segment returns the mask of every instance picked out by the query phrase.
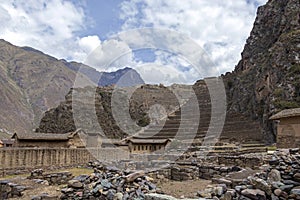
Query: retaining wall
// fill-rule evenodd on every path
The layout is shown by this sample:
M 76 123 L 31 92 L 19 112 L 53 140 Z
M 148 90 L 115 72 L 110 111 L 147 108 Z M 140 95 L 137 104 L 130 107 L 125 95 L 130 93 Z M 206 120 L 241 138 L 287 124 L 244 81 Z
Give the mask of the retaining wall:
M 95 160 L 95 156 L 99 159 L 105 161 L 115 161 L 128 159 L 130 154 L 124 151 L 120 151 L 114 148 L 105 148 L 97 149 L 95 148 L 91 149 L 79 148 L 75 149 L 65 148 L 4 148 L 0 150 L 0 170 L 8 170 L 27 169 L 49 167 L 53 166 L 56 167 L 72 166 L 76 165 L 85 164 L 90 161 Z M 89 152 L 93 152 L 92 154 Z

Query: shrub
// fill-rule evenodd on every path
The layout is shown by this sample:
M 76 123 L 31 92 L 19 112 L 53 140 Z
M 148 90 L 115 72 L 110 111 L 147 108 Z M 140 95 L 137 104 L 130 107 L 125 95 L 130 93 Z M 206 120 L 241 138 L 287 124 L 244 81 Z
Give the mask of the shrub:
M 275 104 L 275 107 L 282 110 L 285 109 L 295 108 L 299 107 L 299 104 L 297 102 L 293 101 L 277 100 L 279 101 L 275 101 L 274 106 Z

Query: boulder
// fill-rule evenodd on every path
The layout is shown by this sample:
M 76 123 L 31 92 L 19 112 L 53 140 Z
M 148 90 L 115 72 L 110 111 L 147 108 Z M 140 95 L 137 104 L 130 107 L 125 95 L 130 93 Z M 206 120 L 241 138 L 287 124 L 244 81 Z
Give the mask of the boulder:
M 246 189 L 242 191 L 241 194 L 253 200 L 266 200 L 266 196 L 264 191 L 257 189 Z
M 294 173 L 293 180 L 299 182 L 300 182 L 300 173 L 296 173 L 295 175 Z
M 280 196 L 282 194 L 282 190 L 280 189 L 276 189 L 275 188 L 274 193 L 276 196 Z
M 126 182 L 132 182 L 136 179 L 145 175 L 145 172 L 143 171 L 138 171 L 133 173 L 132 173 L 126 176 Z
M 167 195 L 157 194 L 151 193 L 153 194 L 149 193 L 151 194 L 146 194 L 145 196 L 145 200 L 176 200 L 178 199 Z
M 268 173 L 268 177 L 267 179 L 269 183 L 281 181 L 281 176 L 280 171 L 276 170 L 277 169 L 273 169 Z
M 68 186 L 74 188 L 83 188 L 83 184 L 78 180 L 71 180 L 69 181 L 68 182 Z
M 266 192 L 266 194 L 270 195 L 272 194 L 271 185 L 268 184 L 265 180 L 258 178 L 250 177 L 249 179 L 251 184 L 257 189 L 259 189 L 265 192 Z

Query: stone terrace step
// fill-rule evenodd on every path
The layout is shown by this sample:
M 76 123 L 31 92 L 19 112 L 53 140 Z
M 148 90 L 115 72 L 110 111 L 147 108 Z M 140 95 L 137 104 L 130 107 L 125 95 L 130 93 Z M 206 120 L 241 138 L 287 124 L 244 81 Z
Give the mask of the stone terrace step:
M 138 136 L 135 137 L 147 137 L 153 139 L 161 139 L 172 138 L 176 137 L 179 131 L 185 134 L 179 137 L 183 139 L 194 137 L 193 127 L 198 126 L 196 137 L 201 141 L 206 135 L 209 126 L 211 121 L 213 121 L 214 128 L 223 128 L 220 138 L 226 140 L 236 139 L 236 140 L 241 141 L 252 140 L 259 141 L 263 138 L 262 134 L 260 130 L 260 124 L 251 120 L 237 112 L 230 112 L 232 111 L 226 113 L 225 125 L 217 124 L 221 119 L 220 115 L 224 113 L 220 112 L 216 113 L 216 117 L 212 117 L 212 111 L 211 107 L 212 103 L 218 103 L 222 99 L 217 99 L 212 102 L 211 101 L 208 89 L 204 83 L 198 83 L 198 81 L 194 87 L 195 92 L 197 96 L 197 99 L 193 98 L 189 99 L 182 107 L 168 116 L 164 125 L 157 126 L 153 125 L 151 126 Z M 200 113 L 196 113 L 193 105 L 198 104 Z M 214 92 L 219 90 L 219 88 L 213 88 Z M 257 146 L 250 146 L 248 147 L 253 148 Z

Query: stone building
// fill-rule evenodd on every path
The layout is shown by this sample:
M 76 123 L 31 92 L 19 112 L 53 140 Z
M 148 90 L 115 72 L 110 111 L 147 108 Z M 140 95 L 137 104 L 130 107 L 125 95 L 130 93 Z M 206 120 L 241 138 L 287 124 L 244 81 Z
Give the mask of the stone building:
M 162 151 L 165 150 L 166 145 L 171 141 L 168 139 L 129 139 L 125 142 L 128 144 L 128 148 L 130 153 L 139 153 L 137 154 L 144 153 L 150 153 L 158 151 Z
M 13 134 L 12 138 L 15 140 L 14 146 L 17 147 L 27 147 L 60 148 L 84 148 L 86 145 L 86 134 L 81 130 L 76 130 L 78 131 L 67 133 L 17 133 Z
M 270 117 L 271 120 L 276 120 L 278 121 L 277 128 L 277 147 L 280 148 L 293 148 L 300 147 L 300 108 L 296 108 L 294 109 L 290 109 L 284 110 Z

